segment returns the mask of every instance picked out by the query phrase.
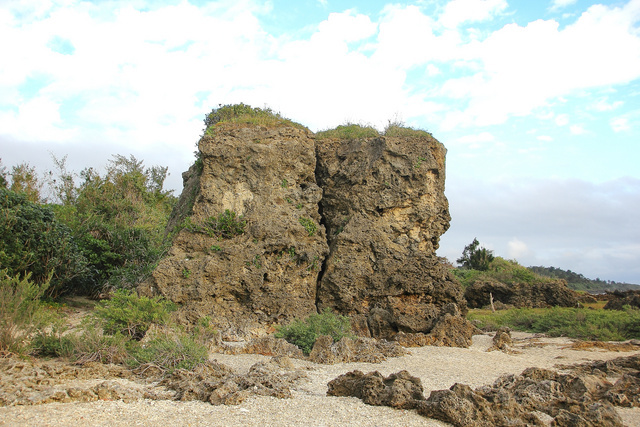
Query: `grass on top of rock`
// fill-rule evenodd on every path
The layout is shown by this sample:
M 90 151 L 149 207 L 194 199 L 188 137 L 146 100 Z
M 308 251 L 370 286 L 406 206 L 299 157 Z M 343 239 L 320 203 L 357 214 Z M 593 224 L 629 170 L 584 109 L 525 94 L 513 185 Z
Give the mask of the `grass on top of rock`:
M 542 333 L 555 337 L 560 336 L 586 340 L 613 341 L 621 341 L 631 339 L 640 339 L 640 310 L 627 307 L 625 311 L 611 310 L 598 310 L 582 308 L 573 308 L 553 307 L 555 308 L 538 309 L 524 308 L 494 311 L 488 310 L 471 310 L 468 315 L 468 319 L 483 329 L 496 331 L 499 327 L 506 326 L 514 330 L 527 332 Z
M 417 129 L 407 126 L 401 122 L 389 122 L 384 131 L 384 135 L 390 137 L 412 138 L 421 137 L 430 137 L 433 135 L 429 132 L 424 130 Z
M 306 127 L 287 118 L 281 116 L 280 113 L 275 112 L 269 108 L 262 108 L 252 107 L 243 103 L 238 104 L 229 104 L 213 109 L 210 113 L 206 115 L 204 122 L 205 126 L 205 135 L 215 131 L 216 125 L 222 123 L 253 124 L 273 128 L 289 126 L 304 130 L 308 130 Z
M 351 140 L 365 138 L 374 138 L 380 136 L 378 130 L 371 126 L 365 126 L 358 124 L 349 123 L 337 126 L 336 128 L 318 132 L 316 134 L 316 139 L 323 140 L 328 139 Z
M 331 336 L 335 343 L 344 337 L 352 337 L 350 320 L 348 317 L 334 314 L 330 308 L 326 308 L 319 314 L 312 314 L 303 320 L 295 319 L 287 325 L 279 327 L 275 335 L 278 338 L 283 338 L 287 341 L 299 347 L 305 355 L 309 355 L 318 337 L 325 335 Z

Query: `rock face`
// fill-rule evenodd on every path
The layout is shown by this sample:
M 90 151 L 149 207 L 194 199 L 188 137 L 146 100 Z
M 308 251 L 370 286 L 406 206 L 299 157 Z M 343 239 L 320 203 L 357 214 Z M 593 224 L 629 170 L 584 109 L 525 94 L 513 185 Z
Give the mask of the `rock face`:
M 435 253 L 440 236 L 448 229 L 450 217 L 444 191 L 445 147 L 424 131 L 407 137 L 382 137 L 351 140 L 315 139 L 310 132 L 297 128 L 219 123 L 199 143 L 203 168 L 199 178 L 194 167 L 185 178 L 185 189 L 178 204 L 181 215 L 175 215 L 169 226 L 176 226 L 186 218 L 188 225 L 176 234 L 169 255 L 162 260 L 150 279 L 138 288 L 142 295 L 161 295 L 179 304 L 183 323 L 194 323 L 200 317 L 208 315 L 224 337 L 259 335 L 274 324 L 281 324 L 328 307 L 341 314 L 350 316 L 356 335 L 392 339 L 398 332 L 428 334 L 449 313 L 465 323 L 466 305 L 461 288 Z M 230 222 L 246 221 L 243 232 L 226 234 L 215 228 Z
M 626 305 L 637 308 L 640 308 L 640 291 L 616 291 L 607 293 L 609 300 L 603 309 L 618 310 L 623 310 Z
M 318 308 L 330 307 L 363 323 L 378 337 L 389 338 L 399 332 L 429 332 L 448 304 L 454 303 L 466 313 L 466 307 L 460 286 L 451 278 L 448 271 L 435 255 L 439 238 L 449 227 L 448 203 L 444 195 L 444 166 L 446 149 L 437 141 L 427 134 L 410 138 L 380 137 L 348 141 L 324 140 L 317 144 L 318 167 L 316 172 L 318 183 L 324 190 L 321 208 L 327 230 L 330 252 L 318 289 Z
M 490 295 L 493 296 L 494 301 L 511 306 L 519 307 L 541 308 L 553 306 L 570 307 L 574 307 L 578 306 L 578 301 L 576 292 L 568 288 L 563 280 L 553 280 L 555 281 L 536 283 L 521 283 L 507 284 L 499 282 L 479 281 L 474 283 L 467 288 L 464 295 L 470 308 L 481 308 L 490 304 Z
M 204 137 L 198 143 L 204 167 L 196 185 L 190 184 L 190 189 L 180 197 L 192 200 L 191 226 L 178 231 L 168 256 L 161 261 L 151 278 L 138 289 L 141 294 L 159 294 L 181 305 L 181 314 L 185 323 L 193 323 L 202 316 L 211 316 L 213 325 L 227 337 L 245 335 L 271 324 L 306 316 L 316 311 L 315 301 L 318 275 L 328 249 L 324 229 L 317 209 L 323 191 L 316 185 L 314 141 L 310 132 L 291 127 L 269 129 L 256 126 L 239 126 L 231 124 L 219 124 L 214 135 Z M 246 221 L 244 232 L 227 238 L 206 227 L 207 221 L 227 212 L 234 213 L 236 222 Z

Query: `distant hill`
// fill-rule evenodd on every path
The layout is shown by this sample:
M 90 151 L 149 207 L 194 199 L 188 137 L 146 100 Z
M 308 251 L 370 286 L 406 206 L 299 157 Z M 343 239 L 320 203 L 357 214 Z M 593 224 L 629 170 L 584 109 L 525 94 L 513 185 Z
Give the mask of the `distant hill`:
M 540 275 L 553 278 L 563 279 L 567 281 L 568 287 L 575 290 L 586 291 L 590 293 L 602 293 L 606 291 L 623 290 L 640 290 L 640 285 L 604 280 L 597 278 L 594 280 L 589 279 L 578 273 L 573 272 L 570 270 L 564 270 L 554 267 L 533 266 L 527 268 Z

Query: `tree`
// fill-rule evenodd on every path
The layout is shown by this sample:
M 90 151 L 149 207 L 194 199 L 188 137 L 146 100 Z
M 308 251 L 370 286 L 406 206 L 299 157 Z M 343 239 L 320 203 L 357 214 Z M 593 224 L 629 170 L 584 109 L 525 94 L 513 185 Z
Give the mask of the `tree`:
M 462 257 L 455 261 L 463 268 L 484 271 L 488 270 L 490 264 L 494 258 L 493 251 L 487 249 L 483 247 L 479 247 L 479 241 L 475 237 L 473 242 L 465 247 L 462 254 Z
M 35 203 L 39 203 L 41 200 L 41 194 L 42 184 L 38 178 L 34 167 L 31 166 L 27 163 L 23 163 L 13 167 L 11 172 L 12 182 L 10 190 L 16 193 L 21 193 L 25 195 L 28 200 Z

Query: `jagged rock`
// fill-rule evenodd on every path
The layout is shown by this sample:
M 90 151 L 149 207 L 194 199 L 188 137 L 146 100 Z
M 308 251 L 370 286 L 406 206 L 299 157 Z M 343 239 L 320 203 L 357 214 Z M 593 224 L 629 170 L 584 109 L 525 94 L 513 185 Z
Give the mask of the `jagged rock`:
M 496 332 L 492 340 L 493 344 L 487 351 L 491 351 L 498 350 L 510 353 L 512 352 L 511 347 L 513 345 L 513 341 L 511 336 L 511 332 L 510 328 L 506 327 L 500 327 Z
M 227 354 L 259 354 L 267 356 L 284 356 L 302 359 L 304 355 L 301 349 L 281 338 L 276 338 L 272 335 L 253 339 L 244 345 L 222 345 L 217 348 Z
M 640 308 L 640 291 L 621 291 L 617 290 L 612 292 L 606 292 L 609 299 L 603 309 L 616 310 L 623 310 L 626 305 L 633 307 Z
M 435 255 L 440 235 L 449 227 L 448 203 L 444 195 L 444 161 L 446 149 L 440 143 L 427 134 L 408 138 L 382 137 L 344 141 L 331 139 L 319 141 L 317 145 L 317 179 L 324 192 L 321 202 L 321 210 L 325 221 L 330 252 L 318 290 L 318 304 L 320 308 L 330 307 L 343 314 L 354 316 L 366 316 L 372 336 L 389 339 L 399 331 L 408 333 L 429 332 L 447 304 L 454 303 L 465 313 L 466 307 L 461 288 L 440 260 Z
M 434 391 L 425 402 L 420 403 L 418 410 L 420 414 L 459 426 L 525 425 L 547 425 L 545 418 L 552 417 L 554 425 L 573 426 L 598 426 L 602 425 L 622 426 L 622 421 L 610 402 L 599 402 L 600 392 L 608 386 L 605 379 L 592 376 L 585 378 L 570 374 L 563 374 L 539 368 L 528 368 L 520 375 L 510 375 L 502 377 L 491 386 L 483 387 L 473 390 L 466 385 L 456 384 L 448 390 Z M 547 416 L 541 417 L 541 413 Z
M 332 337 L 326 335 L 318 337 L 309 355 L 308 359 L 314 363 L 327 364 L 356 362 L 375 363 L 379 363 L 385 360 L 389 357 L 399 357 L 407 354 L 407 351 L 397 343 L 361 337 L 354 339 L 348 337 L 344 337 L 334 344 Z
M 137 289 L 141 295 L 160 295 L 180 305 L 177 321 L 191 325 L 204 316 L 209 316 L 225 341 L 245 339 L 263 335 L 274 325 L 304 317 L 327 307 L 352 318 L 353 332 L 360 336 L 390 339 L 397 333 L 429 333 L 444 315 L 456 306 L 454 317 L 465 316 L 467 308 L 462 289 L 442 260 L 435 255 L 440 236 L 449 228 L 448 202 L 444 194 L 446 149 L 427 132 L 413 132 L 410 136 L 369 138 L 354 140 L 315 139 L 309 131 L 285 126 L 270 128 L 254 125 L 221 122 L 209 129 L 199 143 L 202 162 L 202 172 L 194 165 L 184 177 L 184 190 L 169 223 L 168 234 L 175 235 L 172 248 L 147 281 Z M 202 232 L 207 220 L 229 210 L 247 222 L 244 234 L 222 238 L 214 233 Z M 179 229 L 186 219 L 188 227 Z
M 190 222 L 201 228 L 208 219 L 229 210 L 246 221 L 245 233 L 225 238 L 210 233 L 194 231 L 193 226 L 182 229 L 175 237 L 169 254 L 161 261 L 149 280 L 139 287 L 138 292 L 144 295 L 160 295 L 181 305 L 177 317 L 184 323 L 195 324 L 200 317 L 209 316 L 213 327 L 221 331 L 223 338 L 244 338 L 263 334 L 270 325 L 315 313 L 317 278 L 328 250 L 325 233 L 317 208 L 323 191 L 316 185 L 315 174 L 316 162 L 313 137 L 309 131 L 291 127 L 268 128 L 259 126 L 218 123 L 210 134 L 203 137 L 199 143 L 203 166 L 201 176 L 185 179 L 188 183 L 178 205 L 182 211 L 172 214 L 176 218 L 190 217 Z M 174 219 L 172 225 L 181 222 Z
M 175 399 L 183 401 L 196 400 L 208 402 L 215 405 L 236 405 L 242 403 L 248 396 L 255 395 L 268 396 L 280 398 L 291 398 L 291 387 L 297 382 L 307 377 L 303 372 L 294 370 L 290 360 L 285 357 L 275 357 L 269 361 L 254 364 L 246 375 L 238 375 L 224 365 L 214 363 L 198 366 L 193 371 L 183 370 L 177 370 L 169 377 L 162 381 L 161 385 L 176 391 Z
M 400 332 L 395 335 L 393 339 L 401 345 L 405 347 L 417 347 L 429 345 L 434 346 L 447 346 L 467 348 L 472 344 L 472 335 L 480 333 L 480 330 L 465 318 L 455 312 L 447 313 L 437 319 L 434 326 L 428 334 L 420 333 L 408 333 Z
M 553 281 L 537 283 L 519 283 L 507 284 L 495 281 L 478 281 L 466 288 L 464 295 L 470 308 L 480 308 L 490 304 L 490 293 L 493 297 L 494 301 L 517 307 L 522 307 L 541 308 L 553 306 L 570 307 L 576 307 L 578 304 L 577 293 L 567 287 L 565 280 L 553 280 Z
M 419 401 L 424 400 L 422 383 L 420 379 L 412 376 L 406 371 L 401 371 L 385 378 L 377 371 L 366 374 L 360 371 L 356 370 L 342 375 L 328 383 L 327 396 L 353 396 L 362 399 L 364 403 L 376 406 L 388 406 L 400 409 L 412 409 L 416 407 Z

